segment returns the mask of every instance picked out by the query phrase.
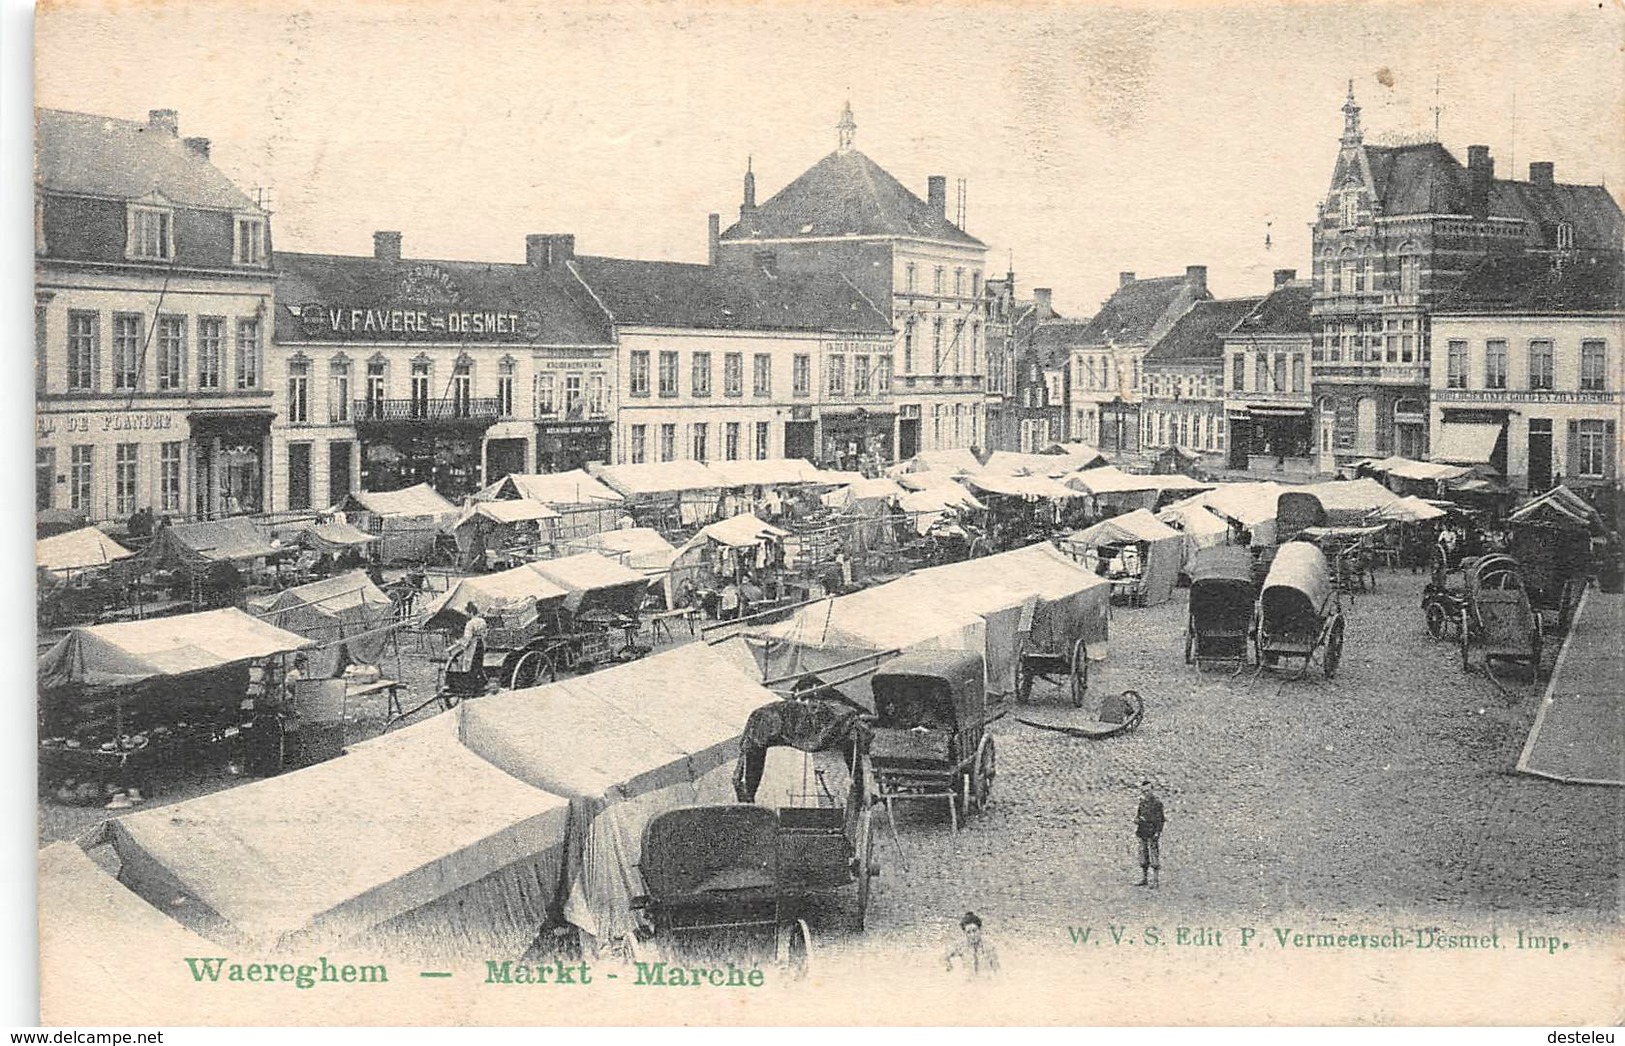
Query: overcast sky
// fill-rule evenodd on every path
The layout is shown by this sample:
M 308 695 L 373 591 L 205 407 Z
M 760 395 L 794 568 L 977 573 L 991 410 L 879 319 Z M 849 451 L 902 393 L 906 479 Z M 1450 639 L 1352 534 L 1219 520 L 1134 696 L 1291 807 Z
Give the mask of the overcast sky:
M 365 254 L 374 229 L 401 229 L 407 256 L 519 261 L 526 232 L 575 232 L 580 252 L 703 262 L 707 213 L 736 219 L 745 160 L 752 155 L 762 200 L 833 149 L 842 101 L 852 100 L 859 148 L 923 197 L 928 174 L 968 179 L 967 229 L 990 245 L 989 271 L 1001 272 L 1012 253 L 1021 290 L 1050 285 L 1064 313 L 1090 315 L 1124 269 L 1154 276 L 1205 263 L 1220 297 L 1261 292 L 1275 267 L 1308 268 L 1308 223 L 1332 173 L 1347 81 L 1353 78 L 1369 138 L 1432 132 L 1437 80 L 1442 142 L 1463 160 L 1467 144 L 1489 144 L 1500 176 L 1526 177 L 1530 160 L 1555 161 L 1558 180 L 1625 186 L 1625 7 L 1620 0 L 1445 4 L 1155 4 L 720 2 L 653 4 L 296 3 L 246 0 L 99 4 L 79 1 L 41 10 L 37 27 L 37 104 L 139 119 L 151 108 L 178 109 L 182 134 L 210 137 L 217 164 L 245 187 L 270 186 L 278 248 Z

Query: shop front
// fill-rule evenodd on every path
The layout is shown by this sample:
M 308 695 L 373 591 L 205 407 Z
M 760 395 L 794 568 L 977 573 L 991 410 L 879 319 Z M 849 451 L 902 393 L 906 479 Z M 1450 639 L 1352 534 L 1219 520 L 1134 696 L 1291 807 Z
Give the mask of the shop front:
M 821 436 L 819 451 L 820 463 L 826 468 L 875 474 L 892 462 L 893 432 L 897 414 L 893 411 L 880 411 L 858 408 L 850 411 L 823 410 L 820 420 Z
M 536 437 L 536 471 L 540 473 L 562 472 L 581 468 L 588 462 L 610 463 L 612 447 L 612 424 L 609 420 L 597 421 L 574 421 L 538 422 Z
M 273 413 L 268 409 L 195 410 L 188 417 L 191 434 L 195 515 L 204 518 L 259 513 L 267 506 L 266 467 Z
M 1313 471 L 1314 426 L 1312 422 L 1312 409 L 1308 404 L 1298 405 L 1263 404 L 1256 403 L 1228 409 L 1229 441 L 1227 467 L 1260 471 Z
M 411 422 L 385 422 L 358 420 L 356 427 L 361 449 L 361 489 L 372 492 L 388 492 L 426 483 L 444 497 L 455 502 L 483 486 L 483 438 L 490 419 L 469 418 Z

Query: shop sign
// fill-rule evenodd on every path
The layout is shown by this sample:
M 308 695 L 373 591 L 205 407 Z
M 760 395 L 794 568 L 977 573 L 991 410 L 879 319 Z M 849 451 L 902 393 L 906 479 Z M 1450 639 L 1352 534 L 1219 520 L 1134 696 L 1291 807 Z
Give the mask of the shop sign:
M 565 370 L 591 372 L 603 372 L 606 368 L 606 359 L 601 358 L 591 358 L 551 359 L 538 362 L 539 369 L 546 370 Z
M 390 341 L 475 341 L 510 342 L 539 338 L 542 331 L 541 315 L 536 310 L 518 311 L 509 310 L 432 307 L 400 308 L 368 306 L 361 307 L 315 303 L 290 308 L 297 313 L 304 336 L 315 339 L 348 339 Z
M 177 427 L 177 415 L 171 412 L 131 411 L 115 411 L 66 414 L 41 414 L 36 416 L 36 438 L 52 437 L 59 429 L 67 434 L 128 433 L 171 430 Z
M 593 435 L 602 433 L 609 425 L 608 421 L 599 423 L 566 423 L 538 422 L 538 429 L 548 435 Z
M 1434 389 L 1432 394 L 1434 401 L 1443 402 L 1560 404 L 1594 404 L 1615 402 L 1618 393 L 1607 391 L 1594 391 L 1486 390 Z

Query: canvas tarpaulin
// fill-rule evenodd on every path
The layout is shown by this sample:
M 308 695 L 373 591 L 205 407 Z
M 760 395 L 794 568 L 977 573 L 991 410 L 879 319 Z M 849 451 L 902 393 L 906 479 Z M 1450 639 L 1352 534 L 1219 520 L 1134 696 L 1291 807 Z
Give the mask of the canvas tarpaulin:
M 480 492 L 480 498 L 525 498 L 553 506 L 601 503 L 614 504 L 624 500 L 621 495 L 584 471 L 577 469 L 559 473 L 539 474 L 511 474 Z
M 431 555 L 440 529 L 457 516 L 458 508 L 424 483 L 400 490 L 385 492 L 358 492 L 347 495 L 337 508 L 366 513 L 372 518 L 366 529 L 380 536 L 381 558 L 387 563 L 425 560 Z
M 569 551 L 585 550 L 594 551 L 621 562 L 626 566 L 647 576 L 664 574 L 670 567 L 677 550 L 654 528 L 625 528 L 605 531 L 569 542 Z
M 757 568 L 766 567 L 766 547 L 773 542 L 782 542 L 790 533 L 759 519 L 753 514 L 745 513 L 709 525 L 690 538 L 675 554 L 664 582 L 667 606 L 677 606 L 676 597 L 687 581 L 701 588 L 731 578 L 741 565 Z
M 732 801 L 731 778 L 742 732 L 753 710 L 778 699 L 732 660 L 696 642 L 645 659 L 540 687 L 496 695 L 461 706 L 461 735 L 466 746 L 520 781 L 572 801 L 565 875 L 569 921 L 602 940 L 622 938 L 632 927 L 631 897 L 641 891 L 636 869 L 643 826 L 651 814 L 680 805 Z
M 310 663 L 307 678 L 332 678 L 341 669 L 341 656 L 351 662 L 366 665 L 377 664 L 389 640 L 389 627 L 394 617 L 394 603 L 364 573 L 356 571 L 248 601 L 247 608 L 254 616 L 319 643 L 320 647 L 307 653 Z
M 725 460 L 711 463 L 708 468 L 724 487 L 760 486 L 775 486 L 823 483 L 819 470 L 805 459 L 789 459 Z
M 636 614 L 649 581 L 643 574 L 595 552 L 584 552 L 553 559 L 533 562 L 525 566 L 547 581 L 566 590 L 565 605 L 573 614 L 584 610 L 605 609 L 625 615 Z
M 259 620 L 233 607 L 206 612 L 76 628 L 39 658 L 37 674 L 40 689 L 48 690 L 70 685 L 89 686 L 129 685 L 156 678 L 217 669 L 231 664 L 307 648 L 313 641 Z
M 1016 476 L 1027 475 L 1055 477 L 1067 474 L 1082 467 L 1076 458 L 1063 454 L 1039 454 L 1004 451 L 993 451 L 981 472 L 989 474 Z
M 856 503 L 871 501 L 893 503 L 907 492 L 895 481 L 884 476 L 872 479 L 862 479 L 830 491 L 821 496 L 821 501 L 826 507 L 843 510 L 851 510 Z
M 616 465 L 592 466 L 592 473 L 610 487 L 627 497 L 688 492 L 718 490 L 727 484 L 705 464 L 695 461 L 666 461 Z
M 167 526 L 158 530 L 154 544 L 161 562 L 177 564 L 194 570 L 218 562 L 244 562 L 276 555 L 281 551 L 270 544 L 249 519 L 238 517 L 218 520 Z
M 969 449 L 944 449 L 919 452 L 912 458 L 894 465 L 886 470 L 886 474 L 895 478 L 901 475 L 925 472 L 944 472 L 950 474 L 974 472 L 981 470 L 981 463 Z
M 518 957 L 533 939 L 553 897 L 568 812 L 565 800 L 514 778 L 459 742 L 456 715 L 442 715 L 371 741 L 318 766 L 122 818 L 109 828 L 126 883 L 156 906 L 229 946 L 292 950 L 367 942 L 436 959 Z
M 1385 520 L 1401 522 L 1418 522 L 1440 518 L 1446 515 L 1445 511 L 1416 496 L 1406 496 L 1380 509 L 1378 513 L 1379 517 Z
M 1170 598 L 1177 581 L 1177 575 L 1184 560 L 1184 537 L 1143 508 L 1129 513 L 1104 520 L 1063 540 L 1062 547 L 1075 554 L 1107 544 L 1131 542 L 1144 547 L 1145 553 L 1141 568 L 1140 592 L 1145 605 L 1159 605 Z
M 1227 523 L 1200 505 L 1186 505 L 1181 507 L 1170 507 L 1158 514 L 1158 518 L 1180 532 L 1183 539 L 1182 571 L 1189 574 L 1193 568 L 1197 554 L 1203 549 L 1228 544 L 1230 527 Z
M 58 573 L 104 566 L 134 555 L 94 526 L 84 528 L 38 540 L 36 544 L 36 563 L 39 567 Z
M 1021 474 L 1010 475 L 982 472 L 963 476 L 961 481 L 974 489 L 996 494 L 1032 499 L 1043 499 L 1053 501 L 1063 501 L 1086 496 L 1084 492 L 1065 485 L 1046 476 Z
M 1400 500 L 1399 496 L 1368 476 L 1350 481 L 1334 481 L 1283 488 L 1281 493 L 1303 493 L 1315 495 L 1325 511 L 1327 525 L 1353 524 L 1373 516 L 1386 507 Z
M 1433 456 L 1440 461 L 1454 464 L 1471 465 L 1488 465 L 1505 433 L 1504 425 L 1497 423 L 1481 423 L 1447 422 L 1441 426 L 1441 434 Z
M 898 500 L 898 506 L 901 511 L 913 517 L 916 534 L 924 534 L 948 512 L 963 510 L 984 510 L 985 506 L 960 484 L 953 482 L 949 486 L 933 487 L 912 491 Z
M 1213 489 L 1174 503 L 1171 508 L 1203 507 L 1224 519 L 1232 521 L 1250 533 L 1252 547 L 1267 547 L 1275 545 L 1277 505 L 1279 494 L 1288 488 L 1276 483 L 1266 482 L 1221 484 Z
M 299 539 L 301 544 L 311 549 L 326 552 L 339 552 L 375 542 L 379 539 L 345 522 L 333 522 L 313 524 L 302 529 Z
M 472 602 L 483 612 L 494 610 L 514 610 L 534 601 L 540 606 L 563 601 L 569 593 L 564 587 L 544 577 L 526 564 L 502 572 L 456 578 L 446 591 L 429 602 L 422 613 L 425 624 L 432 624 L 445 613 L 463 614 L 468 603 Z

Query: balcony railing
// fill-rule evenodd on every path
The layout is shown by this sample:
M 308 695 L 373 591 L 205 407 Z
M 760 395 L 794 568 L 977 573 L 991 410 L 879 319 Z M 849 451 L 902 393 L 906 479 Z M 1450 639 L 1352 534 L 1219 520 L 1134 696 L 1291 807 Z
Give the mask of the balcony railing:
M 357 422 L 430 422 L 459 420 L 493 422 L 501 416 L 499 399 L 495 397 L 465 398 L 452 398 L 439 399 L 363 399 L 353 401 L 352 419 Z

